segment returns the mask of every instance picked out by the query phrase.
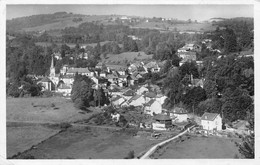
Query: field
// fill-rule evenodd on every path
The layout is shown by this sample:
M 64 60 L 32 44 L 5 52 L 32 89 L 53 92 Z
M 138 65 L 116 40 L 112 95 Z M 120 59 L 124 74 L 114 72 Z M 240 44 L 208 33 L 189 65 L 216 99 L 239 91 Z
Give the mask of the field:
M 7 98 L 7 113 L 6 111 L 7 117 L 7 122 L 10 121 L 33 122 L 44 123 L 48 123 L 48 122 L 52 123 L 71 122 L 87 118 L 92 114 L 90 113 L 81 114 L 84 113 L 84 112 L 75 108 L 71 100 L 60 97 L 53 97 L 49 98 Z
M 36 124 L 20 124 L 20 123 L 16 125 L 8 123 L 7 126 L 7 157 L 10 157 L 18 153 L 18 152 L 22 152 L 30 148 L 31 146 L 36 145 L 42 141 L 56 134 L 60 130 L 56 129 L 52 129 Z
M 216 28 L 216 26 L 212 26 L 212 24 L 210 23 L 199 23 L 181 24 L 175 24 L 171 25 L 167 23 L 149 22 L 145 22 L 138 24 L 133 27 L 134 28 L 145 28 L 156 29 L 160 29 L 162 30 L 166 28 L 169 28 L 169 30 L 175 30 L 173 29 L 177 28 L 177 31 L 202 31 L 215 30 Z
M 69 17 L 61 18 L 56 22 L 43 25 L 34 27 L 26 28 L 22 29 L 25 31 L 41 31 L 46 30 L 46 31 L 50 30 L 59 29 L 63 29 L 67 27 L 76 27 L 85 22 L 100 21 L 104 21 L 107 17 L 108 16 L 103 16 L 99 15 L 101 16 L 73 16 Z M 82 18 L 82 21 L 78 22 L 73 22 L 72 20 L 75 18 L 80 18 L 78 17 Z
M 53 45 L 52 44 L 51 42 L 39 42 L 35 43 L 36 45 L 44 47 L 49 46 Z M 96 43 L 91 43 L 89 44 L 80 44 L 80 46 L 89 46 L 94 47 L 98 44 Z M 72 43 L 67 43 L 65 44 L 71 48 L 75 48 L 76 44 Z M 107 43 L 111 41 L 102 41 L 104 42 L 100 42 L 101 47 L 102 46 Z M 59 46 L 60 46 L 64 43 L 54 43 L 57 44 Z
M 102 57 L 102 62 L 106 62 L 112 64 L 125 64 L 131 61 L 142 60 L 151 60 L 153 55 L 147 55 L 143 52 L 123 52 L 125 53 L 117 54 L 109 54 L 105 57 L 106 58 Z
M 55 134 L 61 130 L 59 128 L 55 128 L 47 127 L 46 124 L 50 124 L 68 122 L 72 122 L 88 118 L 89 116 L 98 111 L 99 110 L 93 110 L 93 112 L 88 113 L 75 109 L 72 102 L 64 98 L 58 97 L 53 97 L 51 98 L 7 98 L 7 109 L 6 113 L 7 125 L 7 156 L 10 157 L 18 153 L 26 150 L 46 139 L 47 139 Z
M 25 157 L 29 155 L 35 158 L 40 159 L 122 159 L 126 157 L 130 151 L 134 151 L 136 157 L 143 152 L 148 150 L 150 147 L 159 142 L 159 140 L 148 140 L 145 138 L 138 137 L 138 138 L 131 135 L 126 132 L 117 131 L 105 129 L 97 128 L 90 128 L 71 128 L 66 131 L 56 135 L 48 139 L 44 142 L 36 146 L 36 148 L 25 152 L 16 158 L 21 158 Z
M 213 137 L 201 137 L 191 136 L 189 139 L 185 138 L 183 140 L 177 140 L 172 142 L 168 144 L 164 147 L 160 149 L 153 154 L 153 158 L 164 159 L 234 159 L 235 155 L 240 156 L 238 149 L 235 144 L 233 140 L 227 138 Z M 236 141 L 239 139 L 235 139 Z

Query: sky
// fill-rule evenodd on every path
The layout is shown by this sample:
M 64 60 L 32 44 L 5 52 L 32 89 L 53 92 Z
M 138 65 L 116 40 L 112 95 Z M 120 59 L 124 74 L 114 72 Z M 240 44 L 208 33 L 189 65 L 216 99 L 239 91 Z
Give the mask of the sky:
M 233 17 L 254 17 L 254 10 L 253 5 L 219 5 L 168 5 L 119 5 L 110 4 L 104 5 L 45 5 L 41 5 L 7 5 L 7 10 L 6 16 L 8 20 L 13 18 L 33 15 L 42 14 L 49 14 L 62 11 L 75 13 L 75 14 L 98 15 L 109 15 L 113 14 L 134 16 L 151 17 L 174 18 L 181 20 L 187 20 L 189 19 L 201 21 L 207 20 L 214 17 L 232 18 Z

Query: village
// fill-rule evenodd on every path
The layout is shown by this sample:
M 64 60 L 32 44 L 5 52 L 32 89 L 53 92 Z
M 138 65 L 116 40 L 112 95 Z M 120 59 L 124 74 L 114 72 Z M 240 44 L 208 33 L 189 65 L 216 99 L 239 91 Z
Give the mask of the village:
M 192 17 L 183 19 L 173 18 L 175 14 L 162 17 L 133 16 L 121 14 L 99 15 L 57 11 L 49 14 L 40 14 L 6 20 L 6 115 L 7 143 L 6 158 L 11 159 L 243 159 L 254 158 L 254 98 L 255 94 L 254 87 L 254 18 L 248 17 L 220 18 L 216 15 L 203 20 Z M 101 6 L 92 5 L 98 12 Z
M 161 87 L 150 82 L 140 82 L 144 74 L 151 73 L 159 73 L 165 62 L 151 61 L 145 64 L 144 62 L 140 61 L 134 62 L 127 66 L 99 62 L 95 68 L 75 68 L 64 65 L 60 71 L 60 74 L 55 74 L 55 67 L 53 61 L 53 54 L 50 70 L 50 76 L 41 76 L 29 75 L 43 85 L 43 91 L 49 91 L 62 94 L 63 97 L 70 98 L 75 75 L 84 75 L 90 78 L 95 84 L 91 87 L 96 90 L 102 88 L 106 95 L 110 97 L 110 105 L 104 105 L 104 109 L 107 106 L 111 106 L 116 109 L 129 107 L 133 107 L 139 111 L 145 116 L 143 121 L 138 121 L 130 122 L 129 125 L 145 129 L 151 129 L 155 131 L 161 131 L 172 130 L 174 126 L 180 130 L 186 129 L 189 124 L 191 124 L 200 126 L 195 129 L 200 128 L 200 133 L 204 133 L 206 135 L 215 135 L 219 132 L 222 132 L 222 127 L 226 130 L 233 130 L 230 132 L 237 132 L 249 134 L 249 130 L 245 127 L 249 124 L 245 121 L 237 121 L 234 125 L 226 129 L 226 126 L 222 124 L 221 114 L 211 113 L 205 113 L 201 116 L 196 116 L 193 114 L 188 113 L 187 109 L 178 106 L 170 109 L 165 109 L 163 106 L 166 96 L 162 94 Z M 195 44 L 189 43 L 177 50 L 178 56 L 182 59 L 179 64 L 180 66 L 186 62 L 190 62 L 195 61 L 198 67 L 203 67 L 203 61 L 196 60 L 196 51 L 200 51 L 201 47 Z M 193 75 L 187 75 L 190 80 L 189 87 L 204 87 L 205 78 L 199 79 L 193 79 Z M 116 110 L 111 116 L 112 120 L 118 123 L 120 115 Z M 209 43 L 212 41 L 206 38 L 202 43 Z M 206 47 L 211 50 L 219 52 L 219 50 L 214 50 L 210 47 Z

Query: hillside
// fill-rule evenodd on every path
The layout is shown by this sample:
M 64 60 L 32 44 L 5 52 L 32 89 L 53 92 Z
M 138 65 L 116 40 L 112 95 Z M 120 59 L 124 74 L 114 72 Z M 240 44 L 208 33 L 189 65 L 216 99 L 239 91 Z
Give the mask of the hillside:
M 76 27 L 80 24 L 85 22 L 100 21 L 106 22 L 106 19 L 110 18 L 108 17 L 110 16 L 92 16 L 76 14 L 63 12 L 57 12 L 59 13 L 49 14 L 45 14 L 35 15 L 24 17 L 16 18 L 11 20 L 7 20 L 6 24 L 8 32 L 9 31 L 41 31 L 55 29 L 63 29 L 67 27 Z

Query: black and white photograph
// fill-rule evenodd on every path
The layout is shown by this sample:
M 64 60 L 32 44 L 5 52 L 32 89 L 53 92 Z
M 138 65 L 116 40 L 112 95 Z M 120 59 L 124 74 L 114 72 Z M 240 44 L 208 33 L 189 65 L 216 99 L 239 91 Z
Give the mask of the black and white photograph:
M 5 149 L 5 156 L 1 156 L 4 164 L 16 164 L 16 160 L 67 160 L 78 159 L 87 161 L 91 159 L 189 159 L 223 159 L 227 160 L 244 159 L 254 160 L 260 158 L 256 154 L 255 131 L 258 126 L 255 123 L 256 100 L 255 83 L 255 49 L 259 49 L 255 43 L 255 1 L 231 3 L 205 3 L 172 3 L 168 1 L 161 3 L 137 3 L 122 3 L 118 1 L 82 3 L 31 3 L 10 3 L 6 1 L 1 4 L 4 26 L 1 58 L 2 76 L 2 102 L 1 118 L 4 122 L 3 134 Z

